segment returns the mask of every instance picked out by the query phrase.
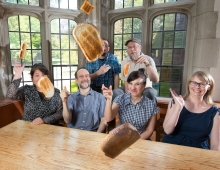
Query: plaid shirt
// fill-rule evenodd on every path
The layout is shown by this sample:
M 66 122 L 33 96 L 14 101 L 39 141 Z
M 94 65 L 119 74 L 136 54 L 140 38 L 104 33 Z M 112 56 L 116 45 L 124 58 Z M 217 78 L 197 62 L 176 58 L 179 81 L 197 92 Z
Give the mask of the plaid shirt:
M 119 105 L 119 115 L 120 125 L 127 122 L 133 125 L 138 130 L 140 134 L 146 131 L 146 125 L 148 121 L 151 117 L 159 112 L 159 109 L 155 101 L 151 100 L 145 96 L 143 96 L 141 100 L 136 104 L 135 105 L 132 103 L 130 93 L 125 93 L 121 95 L 116 97 L 113 102 L 114 102 Z
M 103 83 L 106 87 L 109 87 L 110 85 L 114 85 L 114 75 L 122 73 L 121 72 L 121 67 L 117 58 L 115 55 L 108 53 L 105 59 L 97 59 L 97 60 L 93 62 L 88 62 L 87 60 L 86 67 L 91 75 L 92 74 L 98 71 L 101 66 L 106 65 L 110 65 L 111 67 L 108 72 L 104 73 L 106 74 L 101 75 L 94 80 L 90 83 L 97 86 L 102 86 Z

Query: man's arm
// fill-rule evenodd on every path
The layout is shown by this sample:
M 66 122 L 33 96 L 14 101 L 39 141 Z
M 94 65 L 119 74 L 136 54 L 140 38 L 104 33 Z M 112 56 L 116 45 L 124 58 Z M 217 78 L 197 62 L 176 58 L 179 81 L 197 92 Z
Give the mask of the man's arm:
M 118 88 L 119 86 L 119 74 L 115 74 L 114 77 L 114 89 Z
M 99 70 L 94 73 L 90 74 L 91 80 L 94 80 L 99 76 L 106 73 L 111 67 L 109 65 L 105 65 L 105 64 L 99 68 Z
M 104 117 L 100 119 L 102 120 L 101 121 L 98 129 L 97 132 L 101 133 L 105 131 L 106 127 L 106 122 Z
M 60 92 L 60 96 L 63 104 L 63 110 L 62 112 L 64 121 L 66 122 L 64 123 L 70 123 L 72 119 L 72 113 L 69 111 L 67 103 L 68 93 L 66 89 L 66 87 L 64 87 L 64 89 Z

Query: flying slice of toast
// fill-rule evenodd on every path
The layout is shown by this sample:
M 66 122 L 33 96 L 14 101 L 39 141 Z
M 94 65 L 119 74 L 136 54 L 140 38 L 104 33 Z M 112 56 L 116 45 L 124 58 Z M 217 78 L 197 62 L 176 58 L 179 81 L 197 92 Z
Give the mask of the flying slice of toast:
M 125 78 L 128 74 L 130 67 L 129 61 L 128 63 L 127 61 L 123 69 L 122 73 Z
M 22 43 L 20 49 L 19 53 L 19 57 L 22 61 L 24 58 L 25 54 L 27 45 L 24 43 Z
M 80 47 L 83 53 L 89 62 L 92 62 L 98 59 L 98 57 L 102 55 L 103 51 L 102 42 L 99 31 L 98 30 L 95 26 L 89 23 L 85 22 L 82 23 L 77 25 L 73 30 L 73 35 L 76 41 Z
M 80 9 L 81 10 L 87 14 L 89 15 L 94 8 L 94 7 L 90 2 L 89 4 L 88 0 L 84 0 L 84 1 Z
M 111 158 L 115 158 L 117 156 L 126 149 L 134 143 L 140 138 L 140 135 L 136 128 L 129 123 L 125 123 L 116 128 L 111 131 L 110 132 L 106 137 L 101 145 L 101 149 L 105 154 L 107 156 Z
M 45 96 L 47 98 L 51 98 L 54 94 L 54 87 L 49 78 L 47 77 L 49 76 L 44 75 L 46 76 L 42 76 L 38 81 L 38 86 L 41 91 Z

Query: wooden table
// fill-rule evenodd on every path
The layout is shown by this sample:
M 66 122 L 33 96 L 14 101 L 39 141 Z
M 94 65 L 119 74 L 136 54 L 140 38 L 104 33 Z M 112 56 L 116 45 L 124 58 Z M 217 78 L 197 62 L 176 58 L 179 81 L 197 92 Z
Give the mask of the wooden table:
M 145 169 L 178 169 L 205 170 L 220 169 L 220 152 L 187 147 L 180 146 L 151 141 L 139 140 L 126 150 L 114 159 L 105 156 L 100 149 L 100 145 L 107 134 L 84 131 L 62 127 L 58 127 L 50 125 L 31 125 L 31 123 L 20 120 L 16 121 L 0 129 L 0 170 L 11 169 L 9 170 L 18 169 L 31 169 L 35 170 L 42 169 L 56 170 L 79 169 L 110 170 L 137 169 L 135 170 Z

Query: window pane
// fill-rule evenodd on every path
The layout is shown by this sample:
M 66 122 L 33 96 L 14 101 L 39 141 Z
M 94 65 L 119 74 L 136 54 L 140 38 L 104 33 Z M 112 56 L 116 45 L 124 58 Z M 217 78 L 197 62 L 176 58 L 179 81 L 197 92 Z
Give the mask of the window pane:
M 30 17 L 31 21 L 31 32 L 40 32 L 40 23 L 38 19 L 34 17 Z
M 13 3 L 17 4 L 17 0 L 6 0 L 6 2 Z
M 175 0 L 165 0 L 165 2 L 173 2 L 177 0 Z
M 182 84 L 180 83 L 171 83 L 170 87 L 171 85 L 170 89 L 171 87 L 174 91 L 175 89 L 175 91 L 177 94 L 181 94 L 181 92 Z
M 187 22 L 188 20 L 186 15 L 185 14 L 181 14 L 180 13 L 176 14 L 176 30 L 186 30 L 187 26 Z
M 60 29 L 61 33 L 64 33 L 69 34 L 69 29 L 68 20 L 66 19 L 60 19 Z
M 176 14 L 165 14 L 165 21 L 164 26 L 164 30 L 174 30 L 175 15 Z
M 121 34 L 122 32 L 122 20 L 119 20 L 115 22 L 114 30 L 114 34 Z
M 123 58 L 122 57 L 122 50 L 115 50 L 114 53 L 117 57 L 119 61 L 120 62 L 121 62 Z
M 68 9 L 68 0 L 60 0 L 60 8 L 67 9 Z
M 114 38 L 114 49 L 122 49 L 122 40 L 121 42 L 122 38 L 122 35 L 115 35 Z
M 164 16 L 162 15 L 159 16 L 155 18 L 154 17 L 153 24 L 153 31 L 162 31 L 163 29 L 163 20 Z
M 66 67 L 62 67 L 62 79 L 70 79 L 70 67 L 68 66 L 64 66 Z M 65 86 L 68 85 L 70 86 L 70 81 L 66 81 L 66 83 L 64 83 Z M 63 82 L 64 82 L 64 81 L 63 80 Z
M 26 66 L 32 66 L 32 59 L 31 50 L 26 50 L 25 55 L 23 61 L 23 62 L 25 65 Z
M 175 37 L 174 48 L 185 48 L 185 45 L 186 41 L 185 43 L 186 39 L 186 31 L 179 31 L 175 32 Z
M 77 92 L 78 90 L 78 86 L 75 80 L 74 80 L 72 81 L 71 82 L 71 90 L 72 94 L 73 92 Z
M 70 0 L 69 1 L 69 9 L 77 9 L 77 1 L 75 0 L 76 1 Z
M 132 0 L 124 0 L 124 8 L 128 8 L 132 7 Z
M 115 9 L 118 9 L 123 8 L 123 0 L 115 0 Z
M 140 43 L 142 43 L 141 36 L 141 34 L 133 34 L 133 38 L 134 38 L 138 40 L 139 40 Z
M 74 28 L 77 24 L 75 21 L 69 20 L 69 24 L 70 24 L 69 28 L 69 32 L 72 36 L 72 32 Z
M 32 49 L 41 49 L 41 35 L 36 33 L 30 35 L 32 35 Z
M 173 42 L 174 36 L 174 32 L 164 32 L 164 38 L 163 47 L 166 48 L 173 48 Z
M 155 32 L 154 34 L 153 32 L 152 41 L 152 48 L 161 48 L 162 46 L 162 37 L 163 33 L 161 32 Z
M 162 65 L 172 65 L 172 51 L 174 50 L 170 49 L 166 49 L 164 50 L 163 50 Z
M 42 63 L 42 59 L 41 50 L 32 50 L 33 62 L 33 64 L 38 63 Z
M 74 64 L 77 65 L 78 63 L 78 51 L 70 51 L 70 64 Z
M 161 65 L 162 55 L 162 50 L 152 50 L 151 56 L 153 59 L 156 65 Z
M 69 49 L 69 35 L 61 35 L 61 49 Z
M 22 33 L 20 34 L 21 40 L 21 42 L 26 43 L 27 47 L 27 49 L 30 49 L 31 47 L 31 42 L 29 41 L 31 41 L 30 37 L 30 33 Z
M 58 50 L 52 50 L 52 65 L 59 65 L 60 63 L 60 51 Z
M 54 87 L 59 88 L 57 89 L 62 90 L 63 89 L 61 85 L 61 81 L 59 80 L 54 80 Z
M 19 33 L 17 32 L 9 32 L 10 45 L 10 49 L 19 49 L 20 51 L 20 42 L 18 41 L 19 39 Z
M 39 0 L 29 0 L 29 5 L 32 5 L 39 6 Z
M 50 7 L 58 8 L 59 7 L 58 4 L 58 0 L 50 0 Z
M 61 71 L 61 67 L 55 66 L 57 67 L 53 67 L 54 69 L 53 68 L 54 79 L 61 79 L 61 73 L 60 75 Z
M 76 41 L 73 36 L 70 36 L 70 49 L 78 49 L 78 45 L 77 45 Z
M 161 82 L 160 85 L 160 96 L 165 97 L 170 97 L 170 93 L 169 89 L 170 87 L 170 83 L 166 82 Z
M 184 59 L 185 53 L 185 49 L 174 49 L 173 52 L 173 65 L 184 65 Z
M 51 43 L 52 49 L 60 49 L 60 41 L 59 34 L 52 34 L 51 37 Z
M 24 68 L 23 75 L 23 77 L 24 81 L 28 81 L 31 82 L 32 81 L 30 73 L 31 68 Z M 33 84 L 34 83 L 30 84 L 33 85 Z
M 29 17 L 30 16 L 19 16 L 20 22 L 20 31 L 30 32 Z
M 13 16 L 8 18 L 8 23 L 9 31 L 19 31 L 18 20 L 18 16 Z
M 124 27 L 123 30 L 124 28 L 124 33 L 131 33 L 132 31 L 132 18 L 127 18 L 125 19 L 124 20 Z
M 21 4 L 28 5 L 28 0 L 18 0 L 18 4 Z
M 164 0 L 154 0 L 154 4 L 163 3 L 164 3 Z
M 59 33 L 59 19 L 55 19 L 51 21 L 51 33 Z
M 62 65 L 68 65 L 70 63 L 69 56 L 69 51 L 61 51 L 61 56 L 62 62 L 61 60 Z
M 143 6 L 143 0 L 134 0 L 134 7 L 139 6 Z
M 141 19 L 135 18 L 133 20 L 133 32 L 142 32 L 142 23 Z
M 123 37 L 123 47 L 125 44 L 125 42 L 131 38 L 132 38 L 132 34 L 124 34 Z M 126 45 L 125 48 L 127 48 Z
M 19 51 L 20 50 L 10 50 L 11 56 L 11 62 L 13 66 L 14 62 L 14 58 L 15 59 L 18 61 L 20 61 L 19 57 L 18 59 Z
M 171 81 L 175 81 L 179 82 L 182 81 L 182 67 L 178 67 L 180 68 L 176 67 L 172 69 L 172 72 Z
M 168 81 L 169 82 L 171 78 L 171 68 L 167 67 L 162 67 L 161 70 L 160 74 L 160 78 L 162 82 L 164 81 Z

